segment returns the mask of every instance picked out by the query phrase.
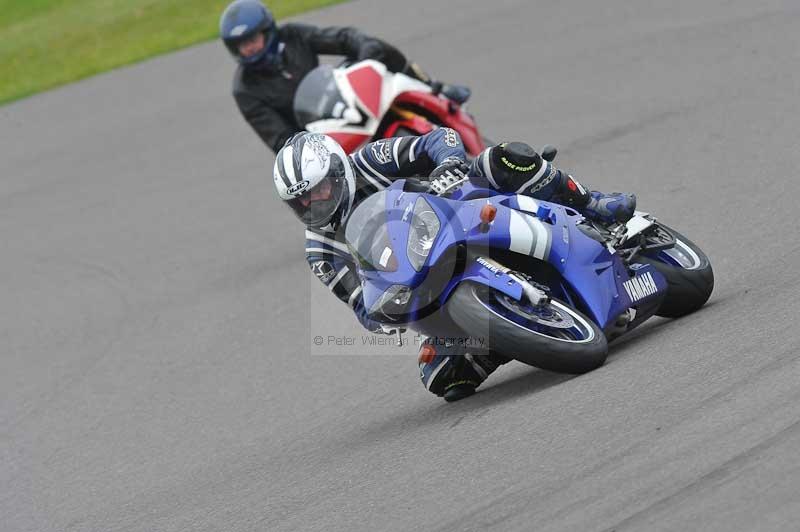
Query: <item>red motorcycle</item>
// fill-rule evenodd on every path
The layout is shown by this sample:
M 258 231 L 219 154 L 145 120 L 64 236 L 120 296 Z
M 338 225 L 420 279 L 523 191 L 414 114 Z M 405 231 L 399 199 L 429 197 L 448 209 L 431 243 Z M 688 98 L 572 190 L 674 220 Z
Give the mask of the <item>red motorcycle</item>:
M 354 64 L 335 68 L 329 65 L 321 65 L 307 74 L 298 87 L 294 100 L 294 109 L 298 123 L 309 132 L 323 133 L 332 137 L 350 154 L 368 142 L 382 138 L 425 134 L 438 127 L 450 127 L 459 133 L 469 156 L 474 157 L 487 147 L 472 116 L 465 111 L 461 105 L 433 92 L 432 87 L 401 73 L 392 73 L 382 64 L 373 60 L 366 60 Z

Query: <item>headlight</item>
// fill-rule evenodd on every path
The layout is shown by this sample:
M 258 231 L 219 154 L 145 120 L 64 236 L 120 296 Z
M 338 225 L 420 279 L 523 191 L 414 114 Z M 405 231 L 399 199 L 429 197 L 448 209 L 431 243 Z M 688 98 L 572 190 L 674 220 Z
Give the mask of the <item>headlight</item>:
M 407 245 L 407 255 L 412 265 L 416 271 L 420 271 L 428 256 L 440 229 L 440 222 L 438 217 L 431 206 L 423 197 L 419 197 L 415 203 Z
M 405 316 L 407 311 L 406 307 L 411 297 L 411 288 L 401 285 L 392 285 L 387 289 L 370 309 L 369 314 L 379 318 L 378 321 L 389 321 L 394 322 L 401 321 Z M 387 320 L 382 320 L 383 316 Z

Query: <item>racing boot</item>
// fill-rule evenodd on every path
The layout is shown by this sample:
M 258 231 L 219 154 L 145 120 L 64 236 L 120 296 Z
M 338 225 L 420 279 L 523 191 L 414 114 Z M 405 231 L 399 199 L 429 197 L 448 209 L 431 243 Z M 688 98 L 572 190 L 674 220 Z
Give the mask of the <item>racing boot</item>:
M 450 339 L 438 338 L 427 338 L 421 347 L 418 360 L 422 384 L 432 393 L 443 398 L 449 402 L 460 400 L 474 394 L 477 387 L 493 372 L 501 365 L 511 360 L 488 351 L 484 354 L 470 353 L 465 348 Z
M 607 224 L 618 222 L 627 222 L 633 216 L 636 205 L 636 195 L 619 193 L 606 194 L 598 191 L 590 191 L 569 174 L 556 168 L 525 143 L 511 142 L 502 144 L 489 148 L 473 160 L 469 175 L 477 183 L 483 186 L 508 190 L 514 190 L 519 194 L 529 195 L 537 199 L 556 202 L 576 209 L 588 219 Z M 555 158 L 556 149 L 548 146 L 546 151 L 549 159 Z
M 636 206 L 636 196 L 632 194 L 627 194 L 616 192 L 608 194 L 597 191 L 590 191 L 590 198 L 588 203 L 579 210 L 586 218 L 606 224 L 612 224 L 617 222 L 624 223 L 631 219 L 634 213 Z

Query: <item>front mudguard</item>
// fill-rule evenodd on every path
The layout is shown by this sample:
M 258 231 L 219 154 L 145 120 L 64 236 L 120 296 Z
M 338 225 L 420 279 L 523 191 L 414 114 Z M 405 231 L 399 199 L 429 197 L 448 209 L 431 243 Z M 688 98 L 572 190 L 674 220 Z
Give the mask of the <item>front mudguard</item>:
M 472 282 L 485 285 L 503 293 L 521 302 L 524 292 L 523 287 L 519 280 L 512 275 L 509 270 L 500 266 L 493 262 L 482 257 L 479 257 L 467 265 L 463 273 L 456 279 L 448 285 L 444 294 L 444 300 L 448 300 L 452 292 L 460 283 L 467 282 Z
M 480 257 L 470 261 L 461 274 L 451 280 L 443 290 L 440 296 L 438 308 L 445 308 L 451 295 L 460 284 L 467 282 L 485 285 L 503 293 L 516 300 L 521 301 L 524 293 L 522 285 L 508 270 L 485 258 Z M 431 336 L 448 336 L 459 337 L 468 331 L 463 331 L 452 321 L 447 312 L 434 312 L 410 324 L 412 329 L 424 335 Z

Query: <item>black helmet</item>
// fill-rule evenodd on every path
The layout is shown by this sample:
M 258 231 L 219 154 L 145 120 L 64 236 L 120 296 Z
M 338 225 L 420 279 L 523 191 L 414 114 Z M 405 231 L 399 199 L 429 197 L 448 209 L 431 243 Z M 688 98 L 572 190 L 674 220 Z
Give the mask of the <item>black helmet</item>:
M 286 142 L 276 156 L 273 179 L 279 196 L 292 210 L 305 225 L 317 228 L 334 227 L 345 219 L 352 205 L 355 192 L 355 175 L 346 152 L 333 138 L 325 135 L 304 132 L 297 134 Z
M 254 65 L 264 61 L 270 64 L 276 63 L 279 55 L 279 42 L 276 24 L 273 16 L 263 3 L 257 0 L 234 0 L 224 11 L 220 20 L 220 35 L 230 53 L 242 65 Z M 264 37 L 264 48 L 256 54 L 246 57 L 242 56 L 238 46 L 258 33 L 262 33 Z

